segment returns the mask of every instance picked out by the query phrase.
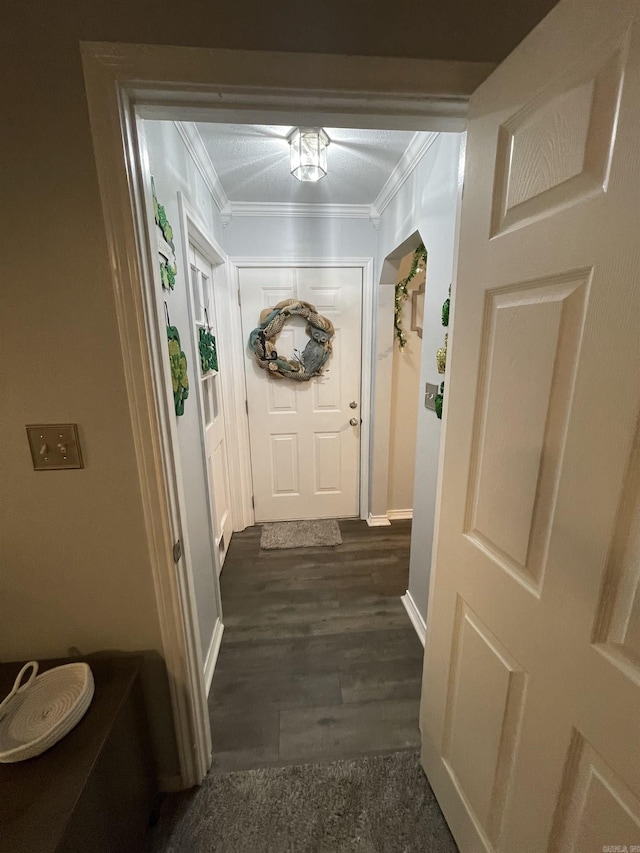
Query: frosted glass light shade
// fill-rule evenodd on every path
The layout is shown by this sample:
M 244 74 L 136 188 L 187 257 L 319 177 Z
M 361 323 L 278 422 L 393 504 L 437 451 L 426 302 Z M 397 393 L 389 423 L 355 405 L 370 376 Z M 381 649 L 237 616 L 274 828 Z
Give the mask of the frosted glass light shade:
M 296 128 L 288 138 L 291 148 L 291 174 L 299 180 L 306 182 L 316 182 L 327 174 L 327 147 L 330 141 L 324 130 L 317 128 Z

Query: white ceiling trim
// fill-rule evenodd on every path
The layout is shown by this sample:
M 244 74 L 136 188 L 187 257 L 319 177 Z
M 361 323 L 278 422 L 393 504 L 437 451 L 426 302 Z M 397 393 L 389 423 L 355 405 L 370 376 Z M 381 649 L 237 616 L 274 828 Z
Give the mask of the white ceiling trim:
M 417 132 L 414 136 L 400 159 L 371 206 L 372 210 L 372 216 L 380 216 L 391 202 L 438 136 L 439 132 Z
M 231 204 L 210 158 L 205 145 L 195 124 L 188 122 L 175 121 L 174 124 L 207 186 L 222 216 L 223 224 L 227 225 L 231 217 Z
M 228 224 L 233 216 L 248 217 L 297 217 L 369 219 L 375 228 L 379 226 L 380 217 L 438 136 L 439 132 L 417 132 L 372 204 L 326 204 L 274 202 L 230 202 L 195 123 L 175 121 L 174 124 L 220 211 L 224 227 Z
M 292 203 L 288 202 L 230 202 L 232 216 L 251 217 L 292 217 L 371 219 L 371 204 Z

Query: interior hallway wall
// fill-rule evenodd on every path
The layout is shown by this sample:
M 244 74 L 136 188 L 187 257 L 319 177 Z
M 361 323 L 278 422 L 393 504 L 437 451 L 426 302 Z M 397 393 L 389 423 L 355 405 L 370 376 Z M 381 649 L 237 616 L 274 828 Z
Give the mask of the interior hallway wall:
M 237 216 L 232 218 L 224 232 L 224 246 L 230 257 L 280 258 L 294 260 L 298 258 L 375 258 L 377 238 L 376 231 L 369 219 L 355 219 L 332 217 Z
M 172 325 L 178 327 L 182 348 L 187 358 L 190 393 L 185 402 L 183 415 L 176 418 L 177 434 L 191 563 L 199 625 L 202 659 L 206 661 L 218 616 L 215 587 L 216 582 L 210 535 L 210 511 L 201 441 L 201 423 L 197 403 L 196 386 L 199 381 L 199 356 L 188 311 L 187 290 L 190 286 L 190 270 L 185 268 L 182 249 L 184 237 L 178 204 L 178 192 L 182 193 L 189 204 L 198 214 L 207 231 L 219 243 L 222 238 L 222 224 L 219 212 L 209 190 L 174 123 L 166 121 L 144 121 L 151 176 L 154 180 L 158 202 L 164 205 L 168 219 L 173 229 L 177 260 L 176 284 L 173 291 L 162 290 L 157 293 L 159 307 L 166 303 Z
M 409 298 L 403 305 L 401 322 L 408 341 L 402 352 L 395 343 L 393 352 L 389 460 L 387 505 L 387 512 L 409 511 L 413 510 L 413 501 L 420 373 L 422 339 L 411 328 L 412 305 L 410 296 L 424 281 L 424 273 L 418 273 L 409 285 Z M 413 258 L 413 251 L 403 258 L 398 270 L 397 281 L 401 281 L 409 274 Z
M 428 252 L 419 394 L 419 401 L 426 382 L 438 383 L 443 380 L 437 371 L 435 356 L 437 349 L 443 344 L 445 331 L 441 324 L 441 306 L 447 296 L 453 272 L 455 231 L 458 200 L 461 134 L 440 133 L 382 215 L 379 228 L 376 281 L 380 280 L 384 259 L 417 230 Z M 416 449 L 416 478 L 414 486 L 410 574 L 408 591 L 422 619 L 426 621 L 434 527 L 436 493 L 441 424 L 434 413 L 418 405 Z

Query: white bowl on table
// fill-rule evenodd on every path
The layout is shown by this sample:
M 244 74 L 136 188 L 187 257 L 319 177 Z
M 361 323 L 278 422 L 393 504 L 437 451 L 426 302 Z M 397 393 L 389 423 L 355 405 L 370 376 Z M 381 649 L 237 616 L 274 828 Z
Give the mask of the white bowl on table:
M 37 676 L 38 662 L 31 661 L 24 665 L 17 677 L 11 692 L 0 705 L 0 763 L 13 763 L 37 756 L 55 744 L 74 728 L 87 711 L 94 695 L 94 679 L 87 663 L 71 663 L 50 669 Z M 23 684 L 23 677 L 31 669 L 30 675 Z

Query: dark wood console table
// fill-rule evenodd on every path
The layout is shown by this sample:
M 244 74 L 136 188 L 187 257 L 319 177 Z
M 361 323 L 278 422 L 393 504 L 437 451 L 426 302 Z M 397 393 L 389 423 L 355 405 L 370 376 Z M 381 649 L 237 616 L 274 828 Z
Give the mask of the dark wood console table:
M 95 693 L 89 709 L 78 725 L 64 738 L 40 756 L 15 764 L 0 764 L 0 853 L 115 853 L 144 849 L 143 840 L 150 816 L 157 803 L 156 779 L 140 685 L 141 658 L 92 656 L 84 659 L 90 666 L 95 680 Z M 0 664 L 0 699 L 8 694 L 23 662 Z M 71 660 L 40 661 L 40 672 Z

